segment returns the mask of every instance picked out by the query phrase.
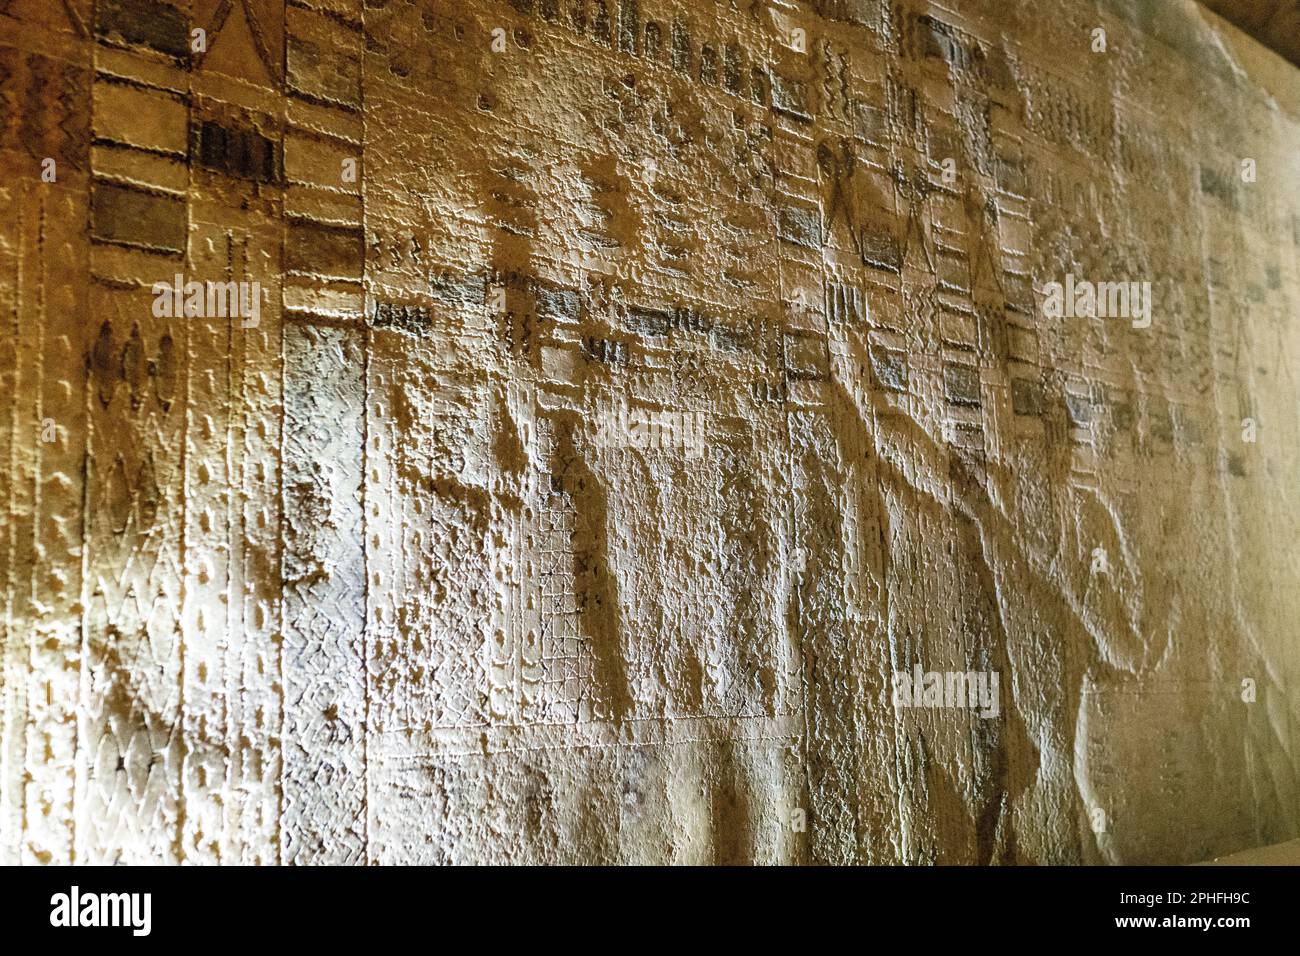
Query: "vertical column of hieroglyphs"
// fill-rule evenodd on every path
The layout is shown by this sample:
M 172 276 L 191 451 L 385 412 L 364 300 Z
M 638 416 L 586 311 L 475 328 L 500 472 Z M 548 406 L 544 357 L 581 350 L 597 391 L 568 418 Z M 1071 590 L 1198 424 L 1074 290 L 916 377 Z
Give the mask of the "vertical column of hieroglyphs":
M 983 433 L 952 480 L 969 495 L 957 527 L 973 568 L 966 585 L 979 596 L 964 613 L 965 667 L 998 673 L 999 715 L 969 719 L 973 832 L 966 856 L 980 863 L 1011 863 L 1034 857 L 1015 821 L 1031 801 L 1053 808 L 1044 814 L 1055 823 L 1032 836 L 1053 848 L 1038 858 L 1059 859 L 1057 847 L 1073 838 L 1069 788 L 1055 775 L 1035 773 L 1042 760 L 1029 735 L 1051 718 L 1058 729 L 1044 745 L 1040 729 L 1038 751 L 1058 749 L 1051 759 L 1062 760 L 1065 740 L 1055 695 L 1034 696 L 1012 703 L 1017 675 L 1033 668 L 1059 674 L 1061 646 L 1045 639 L 1044 622 L 1030 610 L 1031 602 L 1051 599 L 1037 577 L 1055 514 L 1047 488 L 1051 481 L 1045 399 L 1047 386 L 1028 257 L 1032 245 L 1024 139 L 1024 100 L 1016 79 L 1027 68 L 1008 35 L 995 32 L 990 8 L 968 28 L 951 34 L 940 48 L 959 92 L 933 154 L 943 168 L 957 143 L 957 167 L 938 181 L 955 180 L 950 208 L 962 225 L 965 260 L 958 268 L 958 283 L 967 290 L 957 309 L 945 312 L 943 328 L 950 351 L 944 371 L 945 400 L 958 430 L 978 421 Z
M 987 587 L 955 579 L 969 564 L 934 560 L 933 551 L 952 553 L 963 542 L 942 513 L 958 488 L 979 488 L 984 479 L 980 330 L 962 188 L 976 188 L 973 149 L 953 134 L 960 111 L 984 105 L 967 103 L 972 38 L 906 4 L 821 4 L 819 29 L 808 35 L 814 69 L 802 102 L 788 93 L 791 115 L 811 114 L 799 175 L 785 178 L 789 196 L 779 221 L 789 255 L 782 267 L 787 296 L 811 284 L 816 309 L 794 309 L 781 348 L 787 370 L 796 531 L 808 569 L 798 593 L 805 675 L 810 852 L 815 860 L 934 859 L 940 844 L 955 846 L 954 858 L 973 856 L 969 737 L 964 715 L 908 715 L 891 701 L 891 678 L 896 671 L 970 667 L 968 639 L 987 603 Z M 944 177 L 947 165 L 964 170 L 963 186 Z M 849 712 L 838 704 L 847 695 L 861 703 Z
M 808 173 L 821 209 L 820 232 L 826 348 L 836 387 L 826 393 L 826 428 L 803 416 L 791 435 L 809 490 L 800 497 L 808 534 L 834 540 L 843 555 L 836 588 L 812 577 L 801 594 L 810 615 L 844 612 L 836 627 L 810 627 L 809 676 L 808 738 L 814 855 L 868 859 L 933 859 L 945 844 L 956 859 L 986 858 L 991 852 L 1004 795 L 999 767 L 1004 743 L 962 714 L 908 714 L 890 701 L 891 674 L 922 669 L 986 670 L 1005 649 L 978 523 L 942 518 L 945 507 L 990 518 L 987 496 L 989 435 L 1000 401 L 995 366 L 1004 299 L 999 265 L 987 247 L 993 173 L 990 119 L 997 111 L 985 91 L 1007 85 L 1004 51 L 965 28 L 904 4 L 868 7 L 824 3 L 820 11 L 828 26 L 816 40 L 818 124 Z M 830 521 L 816 515 L 817 485 L 835 488 Z M 863 708 L 850 718 L 836 705 L 848 680 Z M 808 327 L 788 338 L 787 356 L 808 348 Z M 791 241 L 798 243 L 796 208 L 789 215 Z M 961 555 L 954 563 L 934 561 L 936 551 Z
M 182 603 L 184 559 L 182 529 L 186 520 L 184 471 L 188 334 L 170 311 L 156 310 L 152 286 L 184 272 L 188 227 L 187 166 L 189 27 L 185 13 L 168 3 L 126 1 L 95 3 L 93 26 L 96 42 L 92 108 L 91 275 L 87 321 L 93 325 L 86 404 L 90 419 L 85 524 L 86 569 L 77 820 L 78 858 L 91 862 L 137 862 L 176 859 L 180 814 Z
M 772 77 L 772 100 L 776 115 L 777 190 L 773 196 L 781 255 L 779 283 L 774 291 L 784 313 L 773 346 L 780 375 L 780 396 L 789 438 L 790 476 L 786 488 L 796 550 L 795 603 L 791 609 L 802 668 L 809 858 L 818 862 L 855 862 L 862 844 L 858 783 L 864 773 L 859 732 L 864 714 L 835 707 L 832 701 L 845 692 L 864 699 L 871 696 L 864 665 L 872 647 L 855 637 L 845 590 L 849 580 L 852 544 L 842 536 L 847 518 L 845 476 L 869 459 L 856 409 L 847 406 L 842 383 L 832 380 L 830 322 L 840 320 L 838 308 L 828 309 L 824 287 L 838 285 L 849 309 L 862 264 L 849 256 L 858 246 L 858 219 L 853 112 L 860 93 L 854 77 L 871 63 L 865 56 L 878 51 L 882 12 L 879 3 L 851 9 L 828 8 L 823 16 L 794 15 L 777 19 L 783 50 Z M 844 40 L 850 35 L 860 44 L 851 57 Z
M 971 206 L 971 224 L 995 237 L 1003 323 L 991 343 L 1005 372 L 985 394 L 988 507 L 976 519 L 980 540 L 965 539 L 982 550 L 998 604 L 991 625 L 1001 632 L 991 664 L 999 674 L 1003 719 L 971 721 L 977 747 L 1003 741 L 994 752 L 975 750 L 1000 790 L 979 795 L 979 849 L 996 861 L 1014 861 L 1016 851 L 1066 862 L 1077 859 L 1080 810 L 1075 793 L 1059 772 L 1039 773 L 1028 791 L 1013 730 L 1022 719 L 1038 729 L 1040 766 L 1061 767 L 1071 758 L 1078 677 L 1067 670 L 1075 660 L 1091 657 L 1090 632 L 1077 615 L 1079 581 L 1094 600 L 1108 578 L 1090 579 L 1087 557 L 1073 552 L 1079 538 L 1110 546 L 1102 508 L 1078 508 L 1096 496 L 1092 392 L 1088 383 L 1096 362 L 1099 325 L 1056 323 L 1041 314 L 1035 288 L 1069 271 L 1081 271 L 1079 245 L 1091 247 L 1073 238 L 1100 213 L 1089 178 L 1109 154 L 1105 134 L 1109 113 L 1101 81 L 1082 89 L 1040 53 L 1059 44 L 1081 59 L 1085 53 L 1093 14 L 1082 9 L 1065 20 L 1003 36 L 1004 56 L 988 76 L 994 104 L 988 131 L 995 206 Z M 1058 691 L 1012 698 L 1016 677 L 1027 668 L 1053 674 Z M 1054 826 L 1017 832 L 1013 823 L 1029 800 L 1041 807 Z M 1056 560 L 1062 534 L 1070 541 L 1068 556 Z M 1050 618 L 1029 610 L 1034 603 L 1051 608 Z M 1077 532 L 1075 518 L 1094 531 Z
M 926 262 L 934 283 L 912 349 L 927 369 L 924 401 L 918 407 L 930 435 L 943 440 L 937 469 L 930 472 L 930 494 L 947 504 L 951 514 L 909 559 L 923 562 L 928 608 L 906 608 L 928 624 L 910 666 L 932 671 L 1010 675 L 1008 654 L 1016 639 L 1003 622 L 1004 563 L 993 542 L 1008 538 L 1005 443 L 1010 437 L 1011 403 L 1005 381 L 1003 337 L 1008 315 L 1014 314 L 1020 291 L 1016 275 L 1001 268 L 996 228 L 1004 207 L 1014 211 L 1000 186 L 996 136 L 1014 102 L 1007 48 L 978 20 L 916 10 L 895 22 L 902 58 L 911 65 L 900 71 L 900 92 L 908 90 L 924 108 L 917 146 L 924 151 L 926 172 L 901 190 L 910 215 L 920 212 L 928 238 Z M 916 821 L 909 849 L 914 858 L 927 858 L 926 839 L 934 838 L 944 859 L 983 863 L 1011 860 L 1015 843 L 1012 822 L 1019 791 L 1018 762 L 1024 742 L 1016 714 L 977 715 L 964 708 L 933 720 L 902 718 L 914 731 L 905 741 L 922 788 L 911 790 Z M 943 550 L 957 558 L 951 565 L 934 559 Z M 904 234 L 913 235 L 910 217 Z
M 843 615 L 833 631 L 810 630 L 805 658 L 808 671 L 808 770 L 810 789 L 810 848 L 814 858 L 871 862 L 908 856 L 914 841 L 914 752 L 926 745 L 913 728 L 891 719 L 890 676 L 918 651 L 914 634 L 899 634 L 893 618 L 907 606 L 895 589 L 898 544 L 910 541 L 912 513 L 923 510 L 908 500 L 912 480 L 923 486 L 934 456 L 914 419 L 919 375 L 909 373 L 909 356 L 925 360 L 913 339 L 930 306 L 904 295 L 930 265 L 924 210 L 911 205 L 914 185 L 932 186 L 937 156 L 917 156 L 921 68 L 906 61 L 915 54 L 902 42 L 911 14 L 903 6 L 824 3 L 819 8 L 825 24 L 814 47 L 820 110 L 808 170 L 821 205 L 823 282 L 816 302 L 823 309 L 827 357 L 833 388 L 823 387 L 827 423 L 800 440 L 792 430 L 792 442 L 811 496 L 825 496 L 825 486 L 837 487 L 839 522 L 809 521 L 803 554 L 813 551 L 816 537 L 838 537 L 842 568 L 830 588 L 809 578 L 801 594 L 810 612 L 823 618 L 832 608 L 838 582 Z M 851 716 L 834 707 L 837 672 L 851 680 L 862 708 Z M 908 482 L 899 482 L 901 449 L 921 452 Z M 834 449 L 818 468 L 815 442 Z
M 806 324 L 786 342 L 791 357 L 824 340 L 829 382 L 819 386 L 820 421 L 803 414 L 790 432 L 804 505 L 833 494 L 833 520 L 809 508 L 795 518 L 805 541 L 799 551 L 821 565 L 818 576 L 805 575 L 800 597 L 809 619 L 805 649 L 810 850 L 815 860 L 874 861 L 908 855 L 914 809 L 909 791 L 913 749 L 925 745 L 912 728 L 890 722 L 890 674 L 899 665 L 885 637 L 896 630 L 890 618 L 903 604 L 886 584 L 894 559 L 885 548 L 908 540 L 913 503 L 893 497 L 911 493 L 897 481 L 898 446 L 921 449 L 913 480 L 924 483 L 930 459 L 913 418 L 919 376 L 909 376 L 909 354 L 923 363 L 924 353 L 912 339 L 933 308 L 928 299 L 910 293 L 927 279 L 940 250 L 927 234 L 926 206 L 913 206 L 912 198 L 935 182 L 936 155 L 918 155 L 918 113 L 907 110 L 923 101 L 917 82 L 926 72 L 906 59 L 914 54 L 901 40 L 909 20 L 907 7 L 823 3 L 821 27 L 811 48 L 816 66 L 817 128 L 809 145 L 806 177 L 821 207 L 819 236 L 822 280 L 814 289 L 824 331 Z M 833 704 L 842 693 L 841 674 L 862 706 L 851 715 Z M 816 553 L 829 547 L 840 554 L 830 566 Z M 807 396 L 820 376 L 808 376 L 797 388 Z
M 993 265 L 1001 311 L 984 313 L 989 320 L 984 347 L 993 363 L 992 387 L 985 394 L 987 472 L 990 499 L 981 536 L 998 598 L 998 609 L 1010 667 L 999 672 L 1002 704 L 1030 726 L 1037 742 L 1039 770 L 1030 787 L 1011 792 L 999 816 L 1003 831 L 994 860 L 1047 859 L 1063 863 L 1077 859 L 1078 805 L 1072 782 L 1057 769 L 1067 764 L 1075 745 L 1069 731 L 1078 704 L 1065 691 L 1071 680 L 1064 667 L 1077 656 L 1072 647 L 1084 636 L 1074 622 L 1068 603 L 1060 600 L 1049 579 L 1060 508 L 1053 491 L 1057 481 L 1053 467 L 1060 411 L 1047 335 L 1051 330 L 1038 308 L 1035 287 L 1045 273 L 1039 256 L 1046 243 L 1034 228 L 1038 216 L 1047 214 L 1036 201 L 1047 165 L 1044 147 L 1032 128 L 1053 110 L 1052 102 L 1027 95 L 1034 38 L 1019 46 L 1012 31 L 1002 31 L 997 58 L 985 64 L 984 79 L 991 101 L 987 132 L 992 202 L 969 207 Z M 1053 690 L 1020 694 L 1019 675 L 1039 670 L 1053 674 Z M 1052 826 L 1008 828 L 1031 805 Z M 986 302 L 990 291 L 982 262 L 972 262 L 972 280 Z M 1071 22 L 1062 37 L 1079 49 L 1088 35 Z M 995 14 L 990 6 L 982 21 L 991 31 Z M 1050 608 L 1052 618 L 1034 609 L 1040 604 Z
M 363 476 L 365 332 L 361 322 L 364 245 L 362 231 L 361 0 L 312 0 L 287 6 L 285 24 L 286 125 L 284 131 L 285 218 L 284 239 L 284 431 L 282 444 L 284 620 L 284 862 L 353 864 L 366 858 L 365 765 L 366 684 L 363 653 L 365 602 Z
M 3 305 L 0 356 L 0 406 L 4 411 L 0 449 L 5 471 L 4 529 L 0 537 L 0 572 L 5 598 L 0 636 L 0 861 L 7 863 L 69 863 L 75 858 L 74 763 L 81 636 L 79 606 L 82 588 L 81 508 L 86 431 L 83 356 L 88 347 L 85 319 L 89 253 L 84 235 L 88 211 L 90 61 L 87 4 L 49 5 L 11 3 L 0 20 L 0 152 L 7 174 L 0 201 L 6 211 L 0 230 L 0 287 Z
M 277 862 L 279 849 L 281 661 L 276 642 L 280 609 L 279 491 L 282 203 L 283 193 L 283 8 L 276 0 L 204 0 L 193 7 L 189 151 L 191 169 L 188 280 L 204 290 L 204 308 L 184 317 L 188 333 L 188 401 L 192 410 L 186 435 L 185 480 L 188 496 L 185 529 L 183 827 L 179 838 L 185 859 L 196 862 Z
M 968 312 L 966 258 L 945 214 L 954 202 L 942 179 L 943 159 L 952 158 L 970 183 L 969 150 L 953 148 L 954 79 L 965 49 L 952 27 L 919 7 L 899 4 L 892 9 L 891 31 L 899 53 L 890 75 L 889 103 L 894 137 L 889 159 L 895 220 L 898 318 L 906 352 L 908 413 L 893 422 L 901 428 L 893 437 L 905 450 L 907 479 L 892 471 L 889 486 L 901 508 L 892 509 L 890 590 L 891 636 L 899 644 L 897 671 L 948 672 L 978 668 L 967 656 L 965 618 L 973 593 L 964 577 L 979 556 L 967 552 L 949 510 L 984 484 L 979 369 L 962 349 L 964 310 Z M 900 856 L 913 863 L 947 860 L 973 862 L 968 775 L 973 768 L 968 717 L 964 711 L 899 711 L 897 738 L 902 825 Z
M 926 582 L 945 598 L 924 612 L 934 629 L 919 658 L 923 669 L 988 672 L 994 669 L 989 646 L 1002 640 L 980 528 L 965 513 L 983 504 L 989 483 L 987 453 L 990 399 L 986 361 L 979 351 L 980 324 L 971 267 L 977 264 L 971 231 L 979 224 L 966 203 L 983 204 L 979 160 L 988 132 L 976 118 L 990 111 L 974 75 L 973 50 L 981 43 L 962 22 L 933 10 L 932 19 L 918 28 L 926 40 L 918 70 L 903 71 L 926 105 L 924 151 L 913 186 L 925 195 L 924 230 L 928 231 L 930 264 L 935 281 L 931 315 L 922 316 L 922 335 L 929 339 L 916 350 L 932 358 L 935 385 L 930 412 L 944 445 L 947 470 L 942 482 L 959 501 L 950 525 L 926 545 L 932 555 L 941 546 L 960 558 L 948 566 L 930 559 L 937 573 Z M 948 845 L 946 859 L 988 863 L 996 822 L 982 819 L 991 797 L 993 814 L 999 811 L 996 779 L 986 781 L 988 765 L 1005 758 L 996 739 L 997 727 L 962 710 L 948 714 L 927 731 L 927 753 L 946 767 L 942 787 L 953 794 L 931 792 L 927 810 Z M 945 159 L 957 163 L 957 182 L 947 182 Z
M 1080 586 L 1093 606 L 1107 599 L 1107 577 L 1089 578 L 1089 552 L 1077 552 L 1085 540 L 1114 547 L 1098 484 L 1111 473 L 1098 466 L 1099 402 L 1109 332 L 1096 323 L 1054 323 L 1040 315 L 1034 287 L 1067 272 L 1105 272 L 1098 242 L 1075 239 L 1082 229 L 1096 229 L 1109 204 L 1092 182 L 1111 151 L 1106 61 L 1091 63 L 1095 81 L 1084 86 L 1040 52 L 1061 47 L 1083 62 L 1095 13 L 1084 8 L 1057 22 L 1017 24 L 992 59 L 988 59 L 989 14 L 962 26 L 945 41 L 954 54 L 953 71 L 974 77 L 988 98 L 989 111 L 957 109 L 947 133 L 963 138 L 972 148 L 959 170 L 959 183 L 977 182 L 982 192 L 963 190 L 972 294 L 981 324 L 974 394 L 963 387 L 962 357 L 950 356 L 944 366 L 944 396 L 951 414 L 966 405 L 983 419 L 979 477 L 975 484 L 952 475 L 957 502 L 956 543 L 964 552 L 953 586 L 979 594 L 959 614 L 967 666 L 999 675 L 1000 716 L 972 716 L 968 723 L 972 767 L 964 782 L 973 825 L 965 851 L 975 862 L 1014 862 L 1022 852 L 1067 862 L 1077 856 L 1078 802 L 1059 773 L 1035 774 L 1035 765 L 1060 766 L 1070 758 L 1078 678 L 1068 673 L 1069 663 L 1091 655 L 1089 627 L 1078 615 Z M 1013 700 L 1017 676 L 1029 668 L 1053 674 L 1061 690 Z M 1030 802 L 1044 808 L 1053 825 L 1020 833 L 1015 819 Z M 1029 611 L 1031 602 L 1052 608 L 1051 621 Z M 1038 733 L 1038 754 L 1028 742 L 1026 724 Z M 981 89 L 961 91 L 978 105 Z
M 1035 288 L 1072 268 L 1069 215 L 1087 215 L 1073 206 L 1088 190 L 1071 185 L 1059 191 L 1049 177 L 1058 151 L 1066 152 L 1072 172 L 1066 182 L 1094 168 L 1106 152 L 1092 139 L 1076 148 L 1069 131 L 1081 127 L 1073 101 L 1048 86 L 1038 72 L 1044 44 L 1065 44 L 1081 57 L 1088 38 L 1086 10 L 1046 34 L 1003 35 L 1004 51 L 990 124 L 992 172 L 996 187 L 995 221 L 983 220 L 997 238 L 1004 325 L 992 343 L 1002 358 L 1008 388 L 990 410 L 996 414 L 987 447 L 991 507 L 982 540 L 998 592 L 1000 620 L 1014 668 L 1000 671 L 1003 705 L 1037 728 L 1040 767 L 1063 767 L 1071 757 L 1074 743 L 1069 731 L 1076 709 L 1077 678 L 1066 669 L 1087 650 L 1088 634 L 1075 616 L 1074 600 L 1060 598 L 1052 571 L 1061 523 L 1073 512 L 1061 502 L 1062 474 L 1072 454 L 1088 455 L 1090 431 L 1085 427 L 1067 430 L 1064 419 L 1085 417 L 1089 404 L 1065 395 L 1055 368 L 1057 326 L 1041 314 Z M 1071 782 L 1058 771 L 1039 772 L 1031 793 L 1012 793 L 1000 817 L 1003 830 L 995 859 L 1006 859 L 1008 844 L 1031 858 L 1076 861 L 1080 810 Z M 1027 668 L 1054 674 L 1058 691 L 1020 695 L 1012 702 L 1013 681 Z M 1006 830 L 1020 811 L 1018 802 L 1033 801 L 1053 827 Z M 1089 568 L 1076 554 L 1060 565 L 1076 582 Z M 1093 101 L 1088 114 L 1103 121 L 1107 110 Z M 1032 611 L 1038 603 L 1052 609 L 1050 616 Z M 1112 542 L 1107 535 L 1096 546 Z
M 887 517 L 879 532 L 883 588 L 878 609 L 887 637 L 885 676 L 939 664 L 928 608 L 938 599 L 922 541 L 937 532 L 935 498 L 943 493 L 938 473 L 948 457 L 939 442 L 946 423 L 933 394 L 941 306 L 936 300 L 939 251 L 930 216 L 940 157 L 927 151 L 931 102 L 943 100 L 945 67 L 941 58 L 927 59 L 917 41 L 916 9 L 898 3 L 880 11 L 880 57 L 854 110 L 855 145 L 847 151 L 826 143 L 818 159 L 841 198 L 831 195 L 831 239 L 843 245 L 841 220 L 855 220 L 850 249 L 857 268 L 847 274 L 863 284 L 861 304 L 851 290 L 838 291 L 833 313 L 859 314 L 866 327 L 865 359 L 857 367 L 873 409 L 874 440 L 866 452 L 874 459 L 881 513 Z M 866 699 L 888 704 L 889 722 L 881 728 L 894 778 L 888 786 L 898 809 L 882 808 L 869 792 L 860 795 L 859 821 L 869 859 L 882 852 L 913 863 L 930 856 L 933 837 L 926 832 L 934 730 L 918 717 L 869 692 Z

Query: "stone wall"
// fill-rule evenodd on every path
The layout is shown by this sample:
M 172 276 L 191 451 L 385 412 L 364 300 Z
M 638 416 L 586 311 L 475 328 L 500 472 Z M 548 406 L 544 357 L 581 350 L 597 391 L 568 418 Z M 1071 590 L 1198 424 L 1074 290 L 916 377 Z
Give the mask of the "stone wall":
M 0 408 L 5 522 L 0 540 L 0 862 L 390 863 L 439 862 L 1182 863 L 1300 836 L 1297 462 L 1300 359 L 1300 98 L 1255 80 L 1274 55 L 1224 38 L 1191 2 L 947 0 L 0 0 Z M 996 678 L 992 708 L 907 697 L 896 674 Z M 194 282 L 252 287 L 244 313 L 160 305 L 162 288 Z M 1125 283 L 1094 316 L 1050 298 L 1083 283 Z

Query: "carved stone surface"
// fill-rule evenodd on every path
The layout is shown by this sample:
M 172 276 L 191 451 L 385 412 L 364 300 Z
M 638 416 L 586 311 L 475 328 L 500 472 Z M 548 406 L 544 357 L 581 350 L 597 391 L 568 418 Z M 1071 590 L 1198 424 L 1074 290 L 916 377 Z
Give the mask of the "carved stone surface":
M 837 0 L 716 3 L 694 0 L 0 0 L 0 406 L 5 520 L 0 538 L 0 862 L 401 863 L 428 862 L 1185 863 L 1300 837 L 1300 560 L 1300 420 L 1300 100 L 1275 61 L 1185 3 Z M 991 706 L 899 698 L 900 679 L 997 678 Z M 254 291 L 233 312 L 213 313 L 212 285 Z M 200 289 L 162 310 L 158 291 Z

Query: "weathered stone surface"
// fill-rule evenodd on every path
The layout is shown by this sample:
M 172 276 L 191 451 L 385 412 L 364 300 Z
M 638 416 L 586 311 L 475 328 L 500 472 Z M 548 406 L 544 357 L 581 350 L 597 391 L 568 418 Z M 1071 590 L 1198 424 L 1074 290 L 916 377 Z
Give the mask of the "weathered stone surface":
M 186 242 L 186 206 L 184 201 L 176 197 L 151 193 L 102 181 L 96 181 L 93 186 L 91 209 L 91 234 L 97 239 L 179 253 L 184 250 Z
M 165 0 L 98 0 L 95 4 L 95 34 L 106 41 L 143 47 L 183 60 L 188 58 L 190 47 L 189 25 L 185 14 L 176 5 Z
M 0 19 L 0 358 L 4 523 L 0 539 L 0 862 L 395 863 L 423 862 L 1186 863 L 1300 836 L 1297 468 L 1299 464 L 1300 118 L 1294 71 L 1186 3 L 824 0 L 731 5 L 662 0 L 71 0 L 13 3 Z M 256 283 L 254 315 L 160 310 L 153 286 Z M 899 696 L 899 677 L 998 680 L 988 707 Z M 1053 286 L 1081 283 L 1124 315 L 1050 306 Z

